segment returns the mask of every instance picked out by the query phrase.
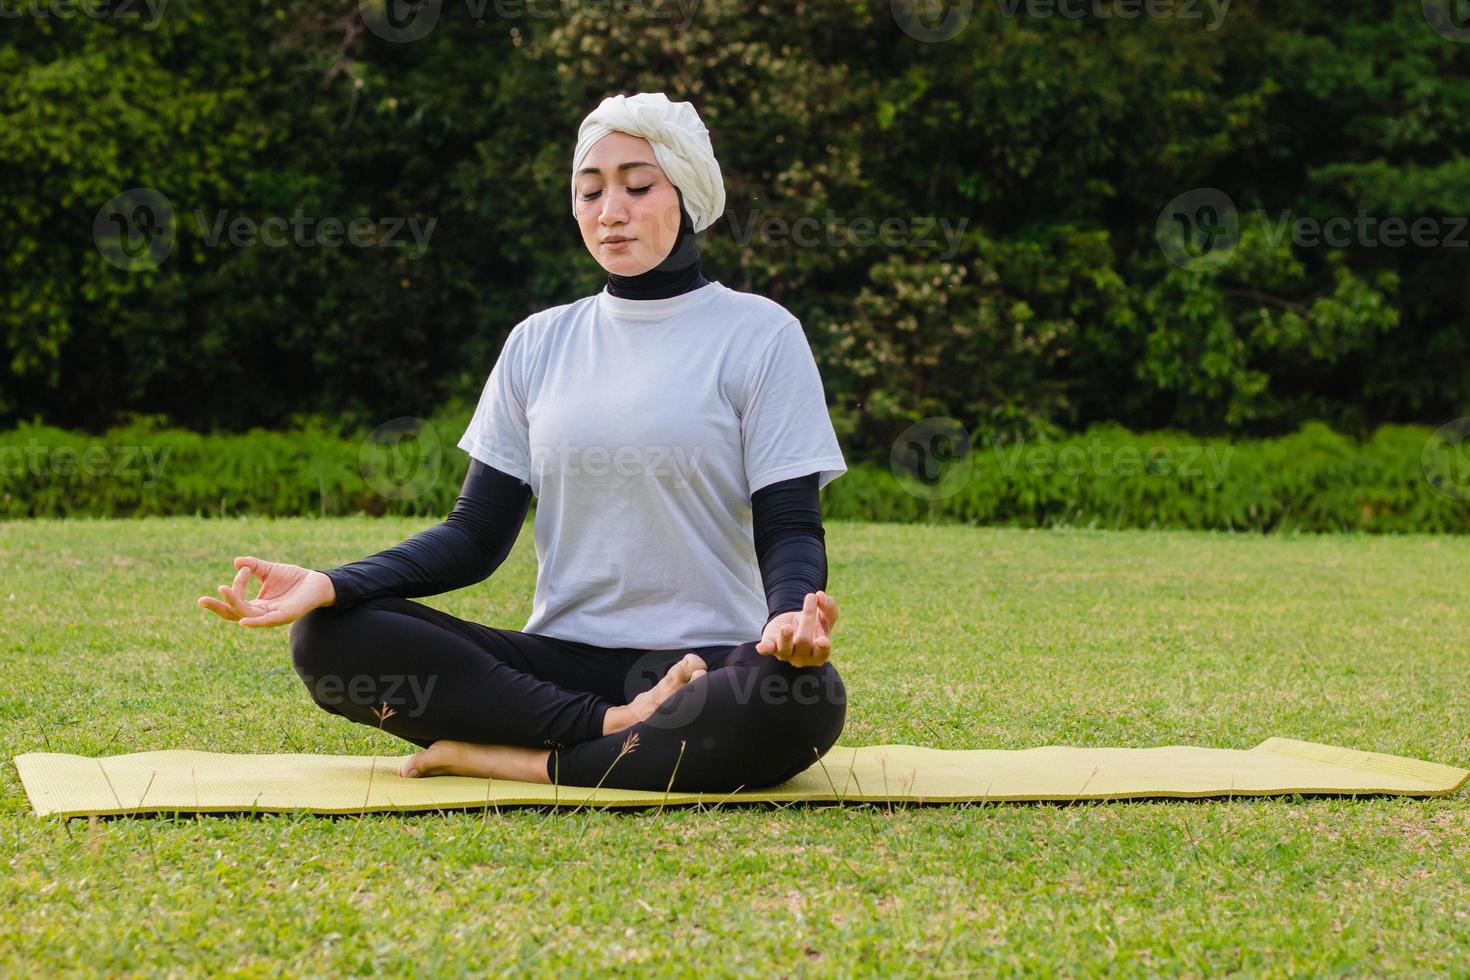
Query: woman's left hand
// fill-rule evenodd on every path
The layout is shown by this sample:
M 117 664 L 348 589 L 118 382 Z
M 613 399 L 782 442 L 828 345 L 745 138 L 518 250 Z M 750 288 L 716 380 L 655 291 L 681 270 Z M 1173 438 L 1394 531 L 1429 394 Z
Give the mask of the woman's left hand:
M 822 590 L 806 595 L 802 610 L 782 613 L 767 623 L 755 652 L 765 655 L 772 655 L 797 667 L 822 666 L 831 655 L 831 632 L 836 624 L 838 613 L 835 601 Z

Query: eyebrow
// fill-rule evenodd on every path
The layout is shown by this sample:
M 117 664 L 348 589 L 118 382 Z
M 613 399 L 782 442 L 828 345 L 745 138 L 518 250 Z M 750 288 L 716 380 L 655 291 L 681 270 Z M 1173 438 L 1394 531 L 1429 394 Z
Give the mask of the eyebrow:
M 619 164 L 616 169 L 620 172 L 642 166 L 651 167 L 655 165 L 644 161 L 634 161 Z M 576 172 L 576 176 L 580 176 L 586 174 L 596 175 L 600 176 L 602 172 L 599 168 L 591 167 L 584 167 Z

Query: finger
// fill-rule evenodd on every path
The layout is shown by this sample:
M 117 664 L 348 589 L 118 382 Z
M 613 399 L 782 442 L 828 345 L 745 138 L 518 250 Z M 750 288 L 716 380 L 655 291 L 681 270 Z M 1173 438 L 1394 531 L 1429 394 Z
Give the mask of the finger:
M 792 640 L 795 631 L 793 626 L 788 622 L 782 626 L 778 639 L 775 655 L 778 659 L 789 662 L 792 655 Z
M 238 617 L 243 617 L 251 615 L 251 612 L 241 600 L 235 591 L 229 586 L 222 585 L 218 587 L 218 591 L 223 595 L 225 600 Z
M 819 590 L 817 594 L 824 614 L 830 627 L 835 626 L 838 616 L 838 610 L 835 601 L 832 597 L 823 591 Z
M 245 565 L 240 567 L 237 572 L 231 587 L 235 594 L 243 600 L 247 598 L 248 587 L 252 571 L 251 565 Z
M 211 597 L 204 596 L 199 598 L 197 604 L 229 620 L 234 621 L 240 618 L 229 605 Z
M 801 661 L 797 666 L 808 667 L 819 667 L 827 661 L 830 655 L 830 647 L 819 643 L 813 645 L 812 649 Z
M 271 610 L 263 614 L 239 619 L 240 625 L 246 627 L 263 628 L 275 626 L 286 622 L 289 618 L 283 610 Z
M 817 601 L 815 593 L 808 593 L 805 597 L 802 610 L 798 618 L 798 625 L 794 638 L 793 645 L 796 653 L 804 659 L 810 652 L 812 643 L 816 636 L 817 618 Z

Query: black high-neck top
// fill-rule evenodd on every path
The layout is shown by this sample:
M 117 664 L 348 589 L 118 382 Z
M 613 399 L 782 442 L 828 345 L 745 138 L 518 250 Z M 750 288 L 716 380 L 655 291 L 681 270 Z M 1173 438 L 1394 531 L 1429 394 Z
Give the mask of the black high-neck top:
M 678 234 L 669 254 L 655 267 L 637 276 L 625 276 L 609 273 L 606 287 L 609 294 L 616 297 L 641 300 L 669 298 L 704 286 L 709 283 L 702 274 L 700 259 L 692 219 L 683 203 L 682 193 L 676 188 L 680 204 L 680 225 Z

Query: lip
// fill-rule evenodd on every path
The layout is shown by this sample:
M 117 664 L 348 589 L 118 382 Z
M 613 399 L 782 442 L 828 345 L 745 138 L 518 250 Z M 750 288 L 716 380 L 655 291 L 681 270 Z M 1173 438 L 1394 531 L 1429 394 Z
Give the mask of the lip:
M 611 236 L 602 240 L 601 244 L 608 245 L 625 243 L 635 240 L 631 238 L 619 236 Z

